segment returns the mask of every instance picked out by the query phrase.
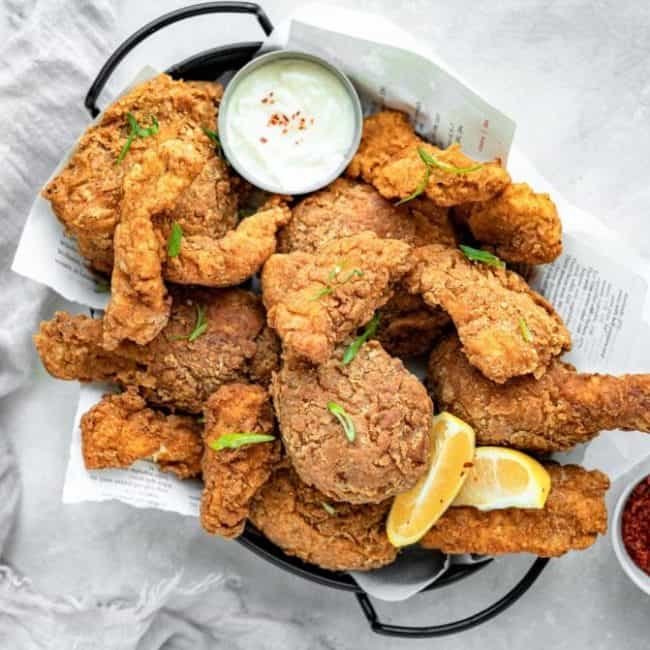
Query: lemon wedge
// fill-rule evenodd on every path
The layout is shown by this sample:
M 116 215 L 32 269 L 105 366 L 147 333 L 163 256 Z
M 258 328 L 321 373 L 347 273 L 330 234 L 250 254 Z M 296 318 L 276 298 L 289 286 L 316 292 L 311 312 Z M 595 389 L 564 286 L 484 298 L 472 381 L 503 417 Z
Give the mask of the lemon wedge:
M 551 480 L 547 471 L 537 460 L 519 451 L 498 447 L 476 447 L 473 464 L 461 489 L 453 502 L 453 506 L 471 506 L 484 511 L 511 507 L 522 508 L 543 508 L 550 490 Z
M 444 411 L 433 418 L 430 437 L 429 471 L 412 489 L 395 497 L 387 521 L 387 534 L 390 541 L 394 546 L 403 546 L 417 542 L 447 509 L 458 493 L 462 486 L 473 458 L 475 445 L 475 435 L 473 429 L 463 421 Z

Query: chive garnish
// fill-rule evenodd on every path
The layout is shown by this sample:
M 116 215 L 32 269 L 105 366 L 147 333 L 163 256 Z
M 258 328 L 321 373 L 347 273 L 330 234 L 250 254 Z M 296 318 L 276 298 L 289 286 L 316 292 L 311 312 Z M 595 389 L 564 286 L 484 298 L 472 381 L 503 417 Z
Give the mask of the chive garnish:
M 424 192 L 428 184 L 430 178 L 431 172 L 434 167 L 453 174 L 466 174 L 480 169 L 484 166 L 479 163 L 471 167 L 461 168 L 457 167 L 439 160 L 434 156 L 428 152 L 422 147 L 417 147 L 417 151 L 420 158 L 425 163 L 425 172 L 421 180 L 411 194 L 397 202 L 394 206 L 399 206 L 415 198 Z
M 328 503 L 323 501 L 324 502 L 321 502 L 323 508 L 327 513 L 327 514 L 331 516 L 335 516 L 336 512 L 335 508 Z
M 159 127 L 158 121 L 154 115 L 150 115 L 152 124 L 148 127 L 141 127 L 132 113 L 128 111 L 127 115 L 127 119 L 130 127 L 130 131 L 126 141 L 116 161 L 116 165 L 122 162 L 130 148 L 133 141 L 136 137 L 144 138 L 154 135 L 158 133 Z
M 439 160 L 422 147 L 418 147 L 418 153 L 421 159 L 429 168 L 434 167 L 453 174 L 464 174 L 477 171 L 483 168 L 482 164 L 478 163 L 472 166 L 461 168 Z
M 524 318 L 519 318 L 519 326 L 523 339 L 530 344 L 533 340 L 533 336 Z
M 205 316 L 206 306 L 196 304 L 196 319 L 194 327 L 192 331 L 189 335 L 182 335 L 168 336 L 166 337 L 168 341 L 183 340 L 188 340 L 189 342 L 193 342 L 207 330 L 208 323 Z
M 181 247 L 181 241 L 183 236 L 183 232 L 181 227 L 178 222 L 175 221 L 172 223 L 170 235 L 168 241 L 168 256 L 171 258 L 177 257 L 179 255 Z
M 213 450 L 218 451 L 225 449 L 235 449 L 246 445 L 274 441 L 275 437 L 268 434 L 261 434 L 249 432 L 225 433 L 217 439 L 210 442 L 209 445 Z
M 363 333 L 359 336 L 347 347 L 342 360 L 343 365 L 348 365 L 356 356 L 362 345 L 376 333 L 380 319 L 380 312 L 375 312 L 374 316 L 367 324 Z
M 460 245 L 461 250 L 470 261 L 479 262 L 499 268 L 505 268 L 505 263 L 496 256 L 491 253 L 465 245 Z
M 214 143 L 218 154 L 220 158 L 224 158 L 223 151 L 218 133 L 202 125 L 202 129 L 206 136 L 208 136 Z
M 107 280 L 103 279 L 96 278 L 95 281 L 94 293 L 102 294 L 105 293 L 109 293 L 111 288 L 110 289 L 110 284 Z
M 342 406 L 333 401 L 328 401 L 327 408 L 331 414 L 335 416 L 343 428 L 346 436 L 349 442 L 354 442 L 356 435 L 355 427 L 350 417 Z
M 363 277 L 364 272 L 357 268 L 352 269 L 346 276 L 337 281 L 336 286 L 332 286 L 333 280 L 337 280 L 339 275 L 345 266 L 345 262 L 340 264 L 337 264 L 329 273 L 327 277 L 327 283 L 325 287 L 321 289 L 308 300 L 313 301 L 317 300 L 326 295 L 328 295 L 334 292 L 336 287 L 343 285 L 350 281 L 354 277 Z

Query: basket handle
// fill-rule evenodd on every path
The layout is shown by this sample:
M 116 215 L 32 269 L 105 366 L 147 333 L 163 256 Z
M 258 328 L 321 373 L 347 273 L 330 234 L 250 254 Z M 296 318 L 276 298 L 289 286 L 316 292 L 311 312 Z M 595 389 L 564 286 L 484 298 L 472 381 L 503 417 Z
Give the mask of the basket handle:
M 133 48 L 152 34 L 169 25 L 188 18 L 204 14 L 221 13 L 247 13 L 254 14 L 266 37 L 273 31 L 273 25 L 261 6 L 251 2 L 206 2 L 178 9 L 163 15 L 147 24 L 134 33 L 121 43 L 109 58 L 99 72 L 85 97 L 84 104 L 94 119 L 99 113 L 96 103 L 98 97 L 115 68 L 121 61 Z
M 452 622 L 433 626 L 417 627 L 394 625 L 381 622 L 367 594 L 363 592 L 356 594 L 357 599 L 374 633 L 390 636 L 412 638 L 426 638 L 444 636 L 464 631 L 481 624 L 496 616 L 515 602 L 530 588 L 550 560 L 546 558 L 537 558 L 522 579 L 504 596 L 499 600 L 483 610 L 465 618 Z

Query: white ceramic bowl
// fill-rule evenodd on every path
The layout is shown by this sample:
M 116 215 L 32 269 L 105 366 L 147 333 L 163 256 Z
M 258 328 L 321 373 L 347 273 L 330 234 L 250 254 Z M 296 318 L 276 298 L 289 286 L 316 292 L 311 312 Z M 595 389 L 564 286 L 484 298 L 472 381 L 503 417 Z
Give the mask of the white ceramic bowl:
M 650 576 L 641 570 L 635 563 L 629 555 L 622 540 L 622 515 L 629 497 L 634 489 L 648 474 L 648 469 L 646 468 L 634 475 L 628 486 L 624 489 L 617 502 L 614 512 L 611 528 L 611 534 L 613 547 L 616 555 L 623 569 L 628 576 L 641 590 L 650 596 Z

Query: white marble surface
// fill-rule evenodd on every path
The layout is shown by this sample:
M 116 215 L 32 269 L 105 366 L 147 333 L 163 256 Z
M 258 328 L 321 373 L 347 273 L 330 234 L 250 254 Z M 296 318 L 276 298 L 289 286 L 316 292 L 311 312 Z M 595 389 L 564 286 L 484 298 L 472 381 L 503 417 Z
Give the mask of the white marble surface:
M 392 648 L 396 647 L 464 649 L 597 650 L 640 650 L 648 647 L 650 600 L 630 583 L 619 568 L 608 538 L 601 539 L 591 550 L 552 562 L 534 587 L 517 605 L 486 625 L 456 637 L 435 641 L 399 641 L 371 635 L 352 596 L 314 585 L 276 569 L 236 545 L 207 537 L 192 520 L 165 513 L 134 510 L 120 504 L 61 506 L 57 494 L 42 492 L 32 472 L 24 471 L 21 516 L 6 557 L 45 591 L 80 595 L 134 592 L 153 573 L 162 574 L 184 564 L 188 579 L 197 578 L 211 566 L 225 566 L 241 578 L 233 582 L 232 593 L 250 612 L 302 628 L 310 640 L 304 648 Z M 428 39 L 465 78 L 518 122 L 518 141 L 537 166 L 570 200 L 614 225 L 647 255 L 650 248 L 650 41 L 650 4 L 640 1 L 604 1 L 494 0 L 489 3 L 367 0 L 346 5 L 384 13 L 421 38 Z M 29 414 L 12 406 L 22 400 L 4 400 L 0 406 L 23 468 L 45 467 L 62 481 L 77 387 L 38 375 L 24 390 L 35 407 Z M 423 625 L 462 616 L 488 603 L 515 581 L 529 558 L 499 559 L 478 575 L 453 587 L 414 598 L 405 604 L 376 606 L 386 621 Z M 126 60 L 114 82 L 118 85 L 146 62 L 165 67 L 203 48 L 234 40 L 256 39 L 257 29 L 249 17 L 212 17 L 169 29 L 173 37 L 157 35 Z M 162 12 L 185 3 L 162 0 L 154 2 L 123 2 L 121 23 L 124 36 Z M 147 560 L 135 553 L 145 521 L 156 520 L 165 534 L 147 540 Z M 106 517 L 111 516 L 125 543 L 107 549 L 100 543 Z M 0 24 L 0 36 L 8 34 L 25 5 L 9 1 Z M 285 1 L 262 2 L 272 20 L 277 21 L 297 2 Z M 269 639 L 268 647 L 284 647 L 280 640 Z M 611 503 L 620 489 L 620 483 L 609 493 Z

